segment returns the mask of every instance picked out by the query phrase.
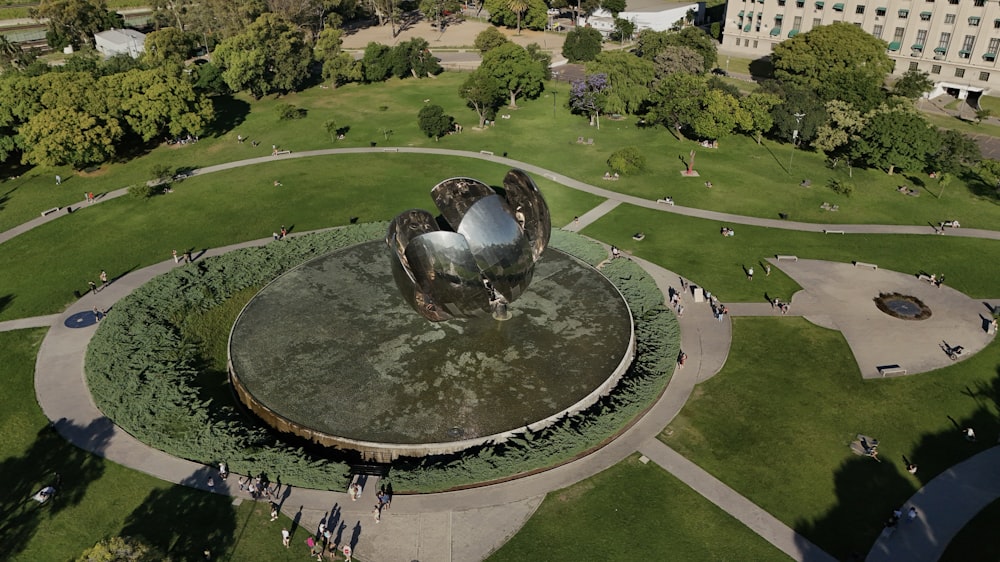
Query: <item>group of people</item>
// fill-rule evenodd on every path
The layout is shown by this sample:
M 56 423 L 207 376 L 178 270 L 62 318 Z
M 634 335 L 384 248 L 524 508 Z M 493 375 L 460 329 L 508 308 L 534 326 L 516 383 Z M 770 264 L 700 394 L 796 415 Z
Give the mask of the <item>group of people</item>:
M 731 228 L 724 226 L 720 229 L 720 234 L 725 237 L 730 237 L 735 236 L 735 231 Z
M 264 497 L 268 499 L 278 499 L 281 486 L 280 481 L 274 484 L 273 489 L 267 475 L 262 473 L 255 477 L 248 476 L 240 478 L 238 484 L 241 491 L 246 490 L 254 500 Z M 272 504 L 272 521 L 276 516 L 276 506 Z M 228 477 L 228 470 L 226 474 Z
M 613 174 L 610 172 L 605 172 L 603 179 L 608 180 L 618 180 L 620 176 L 618 172 L 614 172 Z
M 172 251 L 172 256 L 175 263 L 189 263 L 193 261 L 192 253 L 191 250 L 186 250 L 182 253 L 180 255 L 176 249 Z
M 288 235 L 288 231 L 286 227 L 282 225 L 279 231 L 272 232 L 273 239 L 277 241 L 278 240 L 283 240 Z

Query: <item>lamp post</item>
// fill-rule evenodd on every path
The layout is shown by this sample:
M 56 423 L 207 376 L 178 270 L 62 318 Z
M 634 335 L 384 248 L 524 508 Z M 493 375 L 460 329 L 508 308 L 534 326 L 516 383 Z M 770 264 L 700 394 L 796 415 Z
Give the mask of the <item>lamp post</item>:
M 552 91 L 553 103 L 553 118 L 555 118 L 556 114 L 556 106 L 557 104 L 556 99 L 556 95 L 557 93 L 554 87 Z
M 801 122 L 805 115 L 804 113 L 795 113 L 794 116 L 796 119 L 796 128 L 793 132 L 793 147 L 790 155 L 789 166 L 789 173 L 791 173 L 795 146 L 796 147 L 799 136 L 799 129 L 801 125 Z

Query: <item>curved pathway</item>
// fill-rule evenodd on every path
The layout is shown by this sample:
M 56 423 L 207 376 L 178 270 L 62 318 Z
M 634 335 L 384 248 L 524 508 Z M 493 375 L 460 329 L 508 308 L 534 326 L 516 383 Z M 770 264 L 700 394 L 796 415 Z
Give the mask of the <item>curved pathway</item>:
M 830 557 L 785 525 L 658 441 L 656 436 L 680 410 L 696 384 L 720 371 L 726 359 L 731 335 L 730 321 L 716 322 L 707 304 L 689 304 L 681 320 L 683 349 L 689 354 L 688 364 L 674 374 L 666 391 L 649 412 L 615 441 L 584 458 L 539 474 L 483 488 L 397 498 L 380 526 L 372 525 L 367 506 L 373 504 L 374 486 L 369 486 L 360 504 L 348 502 L 346 494 L 288 488 L 283 497 L 283 510 L 290 514 L 298 510 L 306 524 L 324 519 L 358 525 L 360 549 L 376 559 L 478 560 L 502 544 L 519 529 L 549 491 L 564 487 L 600 472 L 639 450 L 741 521 L 792 558 L 802 560 L 826 560 Z M 70 329 L 65 322 L 72 316 L 98 307 L 106 308 L 153 277 L 178 265 L 169 260 L 129 274 L 98 293 L 85 296 L 61 314 L 0 323 L 0 330 L 52 325 L 36 358 L 36 390 L 40 405 L 62 435 L 79 447 L 165 480 L 209 490 L 207 482 L 214 470 L 199 464 L 175 458 L 144 445 L 113 425 L 94 405 L 84 380 L 83 363 L 87 345 L 97 326 Z M 392 149 L 357 148 L 320 150 L 232 162 L 196 170 L 191 176 L 277 160 L 334 154 L 406 152 L 468 157 L 519 167 L 566 186 L 604 197 L 607 201 L 566 228 L 577 231 L 623 202 L 653 209 L 724 222 L 812 232 L 835 229 L 850 233 L 891 233 L 932 234 L 928 227 L 899 225 L 822 225 L 746 217 L 677 206 L 668 206 L 603 189 L 521 162 L 488 154 L 439 149 L 396 148 Z M 654 277 L 665 295 L 681 279 L 674 273 L 634 257 Z M 0 243 L 59 216 L 57 212 L 0 234 Z M 957 229 L 947 234 L 1000 240 L 999 231 Z M 210 251 L 207 256 L 271 241 L 267 238 Z M 232 480 L 217 485 L 211 491 L 246 497 L 231 486 Z M 105 194 L 101 201 L 126 194 L 125 189 Z M 952 535 L 938 535 L 945 545 Z M 961 520 L 952 534 L 965 523 Z

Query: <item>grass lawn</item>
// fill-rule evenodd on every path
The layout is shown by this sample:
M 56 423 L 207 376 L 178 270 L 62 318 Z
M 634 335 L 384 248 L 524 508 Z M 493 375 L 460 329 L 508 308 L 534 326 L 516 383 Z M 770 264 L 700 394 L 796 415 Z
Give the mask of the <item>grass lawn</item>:
M 348 223 L 351 216 L 364 221 L 388 220 L 407 208 L 435 209 L 429 191 L 435 184 L 449 176 L 468 175 L 499 187 L 508 167 L 473 159 L 447 159 L 435 156 L 379 153 L 367 155 L 347 155 L 278 162 L 240 168 L 185 180 L 174 188 L 174 193 L 145 200 L 123 197 L 68 215 L 0 245 L 0 269 L 18 273 L 7 280 L 0 296 L 0 318 L 15 318 L 59 311 L 73 300 L 73 290 L 86 291 L 87 283 L 103 269 L 112 277 L 169 258 L 173 249 L 216 247 L 234 242 L 268 237 L 284 223 L 293 233 Z M 601 202 L 601 198 L 566 188 L 539 177 L 537 181 L 552 211 L 553 225 L 563 225 Z M 283 187 L 273 187 L 274 180 L 281 180 Z
M 602 560 L 752 560 L 756 561 L 787 560 L 786 556 L 731 516 L 712 504 L 654 463 L 642 464 L 634 455 L 605 471 L 565 489 L 550 493 L 526 525 L 506 544 L 487 560 L 494 562 L 532 560 L 563 561 Z
M 845 558 L 853 552 L 867 553 L 892 508 L 901 504 L 926 482 L 954 464 L 995 444 L 997 436 L 997 389 L 1000 385 L 1000 345 L 995 342 L 974 357 L 943 370 L 890 380 L 863 381 L 840 333 L 818 327 L 800 318 L 735 318 L 733 347 L 723 372 L 698 387 L 679 415 L 660 436 L 662 440 L 838 558 Z M 847 447 L 859 432 L 879 439 L 882 463 L 854 455 Z M 981 437 L 978 443 L 966 443 L 948 415 L 963 427 L 974 426 Z M 915 477 L 906 472 L 903 455 L 920 467 Z
M 502 109 L 511 119 L 498 119 L 496 126 L 477 131 L 475 115 L 455 93 L 466 74 L 447 72 L 432 80 L 396 80 L 370 85 L 354 84 L 335 89 L 315 88 L 281 97 L 254 101 L 240 97 L 217 97 L 218 130 L 195 144 L 147 147 L 148 152 L 126 162 L 108 164 L 95 171 L 75 173 L 69 168 L 34 168 L 0 185 L 0 232 L 38 216 L 42 210 L 81 201 L 88 190 L 98 194 L 148 180 L 154 164 L 176 169 L 193 168 L 269 154 L 271 145 L 295 151 L 334 147 L 403 146 L 435 147 L 503 153 L 592 184 L 651 199 L 672 195 L 681 205 L 774 218 L 780 210 L 799 220 L 826 222 L 918 224 L 956 218 L 969 227 L 996 228 L 997 198 L 986 185 L 954 182 L 940 201 L 935 196 L 940 190 L 922 174 L 889 176 L 878 170 L 855 170 L 853 180 L 844 166 L 828 169 L 823 155 L 800 150 L 792 154 L 790 145 L 766 141 L 762 146 L 743 136 L 723 138 L 719 149 L 703 149 L 691 141 L 677 139 L 662 127 L 639 129 L 633 116 L 620 121 L 603 120 L 599 130 L 566 109 L 570 86 L 552 82 L 537 100 L 520 100 L 518 110 Z M 464 133 L 433 141 L 418 130 L 416 115 L 426 102 L 438 104 L 465 126 Z M 625 146 L 637 146 L 646 157 L 647 171 L 612 184 L 601 181 L 609 155 Z M 307 109 L 307 119 L 278 121 L 276 107 L 288 103 Z M 853 197 L 840 196 L 825 187 L 830 179 L 850 180 L 856 187 Z M 344 141 L 331 141 L 322 124 L 331 119 L 348 130 Z M 695 166 L 703 178 L 683 178 L 679 175 L 692 149 L 696 150 Z M 904 197 L 894 190 L 901 183 L 919 189 L 921 197 Z M 829 213 L 818 208 L 825 201 L 840 205 L 840 213 Z M 594 138 L 594 145 L 576 144 L 578 137 Z M 803 178 L 812 180 L 812 189 L 798 187 Z M 706 178 L 716 185 L 711 191 L 702 187 Z M 54 175 L 65 178 L 61 186 L 55 186 Z M 239 144 L 236 135 L 244 135 L 249 141 Z M 255 149 L 250 141 L 261 142 Z
M 52 429 L 34 400 L 33 376 L 35 356 L 45 330 L 26 330 L 0 333 L 0 374 L 5 385 L 0 401 L 0 474 L 5 475 L 0 497 L 0 560 L 71 560 L 103 538 L 116 535 L 141 536 L 178 560 L 200 559 L 202 551 L 209 547 L 215 560 L 275 561 L 301 559 L 306 553 L 305 545 L 287 551 L 280 543 L 280 529 L 292 523 L 287 517 L 270 524 L 266 503 L 247 502 L 233 507 L 231 498 L 172 485 L 105 460 L 68 444 Z M 42 507 L 28 498 L 53 480 L 55 473 L 62 475 L 55 498 Z M 306 531 L 299 529 L 295 537 L 297 545 L 306 540 Z
M 915 273 L 920 270 L 945 272 L 950 286 L 976 297 L 997 297 L 996 264 L 1000 262 L 1000 242 L 937 236 L 899 235 L 827 235 L 820 233 L 804 233 L 741 225 L 735 225 L 735 237 L 722 237 L 719 232 L 722 224 L 628 205 L 621 205 L 585 229 L 584 233 L 680 273 L 711 291 L 724 301 L 763 301 L 764 291 L 786 300 L 799 287 L 775 267 L 769 277 L 747 284 L 742 268 L 778 254 L 790 254 L 805 258 L 848 262 L 854 260 L 876 263 L 882 268 Z M 646 239 L 636 242 L 631 236 L 638 231 L 644 231 Z
M 1000 523 L 1000 499 L 987 506 L 956 535 L 949 544 L 947 549 L 941 557 L 940 562 L 965 562 L 971 560 L 1000 560 L 1000 541 L 992 540 Z

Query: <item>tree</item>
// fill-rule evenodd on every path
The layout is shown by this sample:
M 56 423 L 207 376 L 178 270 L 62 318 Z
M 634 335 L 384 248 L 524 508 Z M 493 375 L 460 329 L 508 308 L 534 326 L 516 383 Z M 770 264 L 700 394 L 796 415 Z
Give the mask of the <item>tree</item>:
M 847 154 L 848 149 L 854 142 L 858 133 L 865 125 L 865 116 L 850 104 L 840 100 L 832 100 L 827 103 L 825 108 L 828 118 L 826 122 L 819 126 L 813 143 L 814 147 L 825 152 L 830 157 L 835 159 L 842 155 Z
M 912 100 L 915 100 L 927 92 L 931 91 L 934 87 L 934 83 L 929 77 L 928 73 L 917 70 L 909 70 L 893 85 L 893 94 L 897 96 Z
M 488 115 L 495 110 L 502 102 L 504 98 L 504 92 L 496 79 L 487 72 L 478 69 L 469 75 L 460 87 L 459 94 L 476 112 L 478 117 L 478 127 L 482 128 Z
M 637 25 L 632 21 L 616 17 L 614 20 L 615 31 L 611 34 L 611 39 L 623 43 L 633 37 Z
M 245 32 L 232 36 L 221 43 L 215 52 L 215 61 L 223 70 L 223 78 L 233 91 L 247 90 L 255 99 L 271 93 L 283 93 L 295 90 L 306 78 L 312 61 L 311 50 L 305 42 L 303 32 L 276 14 L 265 13 L 250 25 Z
M 988 119 L 993 113 L 991 109 L 985 108 L 981 108 L 976 110 L 976 123 L 981 124 L 984 119 Z
M 374 42 L 370 42 L 366 47 L 361 63 L 364 81 L 370 83 L 380 82 L 388 79 L 392 72 L 393 61 L 390 55 L 393 48 Z
M 19 130 L 24 148 L 22 160 L 26 163 L 48 166 L 71 165 L 78 169 L 97 163 L 104 162 L 115 154 L 115 142 L 123 135 L 123 130 L 118 121 L 113 118 L 95 116 L 70 107 L 63 106 L 55 109 L 44 109 L 32 117 Z
M 481 67 L 486 72 L 492 73 L 499 83 L 508 93 L 510 107 L 516 107 L 517 96 L 536 97 L 542 90 L 546 71 L 538 61 L 532 58 L 531 54 L 525 49 L 517 44 L 508 42 L 487 52 L 483 56 Z
M 815 136 L 819 126 L 827 121 L 827 116 L 824 104 L 814 92 L 803 88 L 791 87 L 779 90 L 783 98 L 782 103 L 774 107 L 772 114 L 774 121 L 774 133 L 779 139 L 792 141 L 793 136 L 798 143 L 810 143 Z
M 700 108 L 699 100 L 706 94 L 708 90 L 704 76 L 681 72 L 667 75 L 659 81 L 651 95 L 646 117 L 649 122 L 662 124 L 680 132 L 683 127 L 689 126 L 695 119 Z
M 175 27 L 167 27 L 148 34 L 145 39 L 143 60 L 150 66 L 158 66 L 168 62 L 178 64 L 183 63 L 190 55 L 194 48 L 196 41 L 192 34 L 187 33 Z
M 87 550 L 78 558 L 76 562 L 153 562 L 158 561 L 169 562 L 168 558 L 151 546 L 135 538 L 117 536 L 103 540 Z
M 400 43 L 391 50 L 390 57 L 394 63 L 392 71 L 395 76 L 402 78 L 408 75 L 418 78 L 434 75 L 441 72 L 441 67 L 429 51 L 429 44 L 424 38 L 416 38 Z
M 581 113 L 588 116 L 591 126 L 595 125 L 600 128 L 599 116 L 606 103 L 606 93 L 609 87 L 606 74 L 599 73 L 586 75 L 584 79 L 572 82 L 569 100 L 570 106 L 574 113 Z
M 852 148 L 852 152 L 871 166 L 883 169 L 891 176 L 897 168 L 908 170 L 919 170 L 928 156 L 938 150 L 940 143 L 938 133 L 919 115 L 910 110 L 898 108 L 874 112 L 868 119 Z
M 495 25 L 501 25 L 511 28 L 517 28 L 519 33 L 522 28 L 537 30 L 544 30 L 548 20 L 547 11 L 548 7 L 543 0 L 522 0 L 523 3 L 515 3 L 512 7 L 511 0 L 485 0 L 484 5 L 489 14 L 489 21 Z M 513 10 L 514 7 L 524 9 L 520 12 Z
M 420 12 L 434 25 L 443 30 L 445 23 L 445 17 L 447 13 L 461 12 L 462 4 L 459 0 L 421 0 L 419 6 Z
M 239 34 L 245 33 L 252 23 L 268 10 L 267 0 L 167 0 L 173 3 L 173 9 L 179 15 L 183 24 L 178 26 L 185 31 L 193 32 L 199 37 L 205 39 L 205 48 Z
M 654 67 L 656 76 L 659 78 L 671 73 L 680 72 L 685 72 L 693 74 L 701 74 L 705 71 L 704 59 L 701 54 L 687 47 L 680 47 L 671 45 L 664 48 L 654 59 Z
M 497 47 L 509 42 L 506 36 L 495 27 L 488 27 L 477 35 L 474 41 L 474 46 L 483 54 Z
M 588 27 L 581 27 L 577 26 L 566 34 L 562 50 L 562 54 L 572 63 L 591 61 L 595 59 L 602 49 L 602 36 L 598 30 Z
M 12 42 L 4 35 L 0 34 L 0 69 L 15 68 L 19 68 L 19 61 L 22 49 L 18 44 Z
M 136 70 L 100 78 L 99 87 L 105 94 L 114 115 L 122 120 L 134 133 L 146 142 L 165 134 L 175 137 L 184 134 L 200 134 L 214 118 L 214 108 L 207 96 L 196 92 L 191 82 L 182 78 L 180 73 L 172 74 L 161 69 L 145 70 Z
M 643 29 L 638 35 L 635 51 L 637 55 L 646 60 L 653 61 L 657 55 L 668 45 L 668 41 L 667 37 L 670 32 L 664 31 L 656 31 L 649 29 Z
M 520 35 L 521 29 L 521 18 L 528 10 L 530 6 L 529 5 L 528 0 L 506 0 L 507 7 L 512 12 L 516 14 L 517 18 L 517 35 Z
M 874 85 L 880 87 L 888 73 L 892 71 L 894 63 L 888 55 L 886 42 L 849 23 L 835 23 L 831 25 L 818 27 L 775 45 L 771 58 L 776 78 L 783 83 L 807 88 L 819 93 L 825 102 L 838 97 L 845 98 L 839 90 L 846 86 Z
M 330 137 L 331 142 L 335 142 L 337 139 L 338 129 L 338 125 L 335 119 L 327 119 L 323 125 L 324 129 Z
M 621 50 L 601 52 L 594 61 L 586 64 L 587 73 L 603 73 L 607 75 L 609 86 L 605 111 L 609 113 L 637 113 L 649 96 L 649 89 L 655 77 L 653 63 L 639 58 L 632 54 Z
M 758 144 L 761 144 L 763 134 L 771 130 L 774 124 L 773 117 L 771 113 L 772 108 L 781 103 L 781 99 L 772 94 L 760 92 L 754 92 L 740 99 L 740 105 L 743 110 L 746 111 L 749 118 L 749 127 L 745 127 L 744 130 L 752 135 L 756 140 Z
M 29 9 L 33 19 L 48 20 L 46 38 L 48 45 L 54 49 L 61 49 L 69 45 L 78 48 L 84 45 L 93 45 L 93 35 L 99 32 L 118 27 L 124 27 L 124 20 L 120 15 L 108 9 L 104 0 L 42 0 L 37 7 Z
M 955 176 L 961 175 L 965 168 L 974 167 L 982 158 L 979 146 L 974 140 L 958 131 L 951 129 L 940 130 L 940 147 L 929 158 L 927 162 L 927 172 L 949 173 Z
M 665 39 L 665 43 L 664 47 L 669 46 L 685 47 L 698 53 L 703 57 L 705 71 L 715 66 L 717 62 L 717 47 L 715 41 L 701 29 L 697 27 L 686 27 L 677 32 L 668 32 Z M 655 60 L 655 53 L 653 57 Z
M 525 47 L 530 59 L 536 62 L 543 70 L 545 80 L 549 80 L 552 78 L 551 73 L 552 57 L 550 53 L 542 49 L 541 46 L 536 43 L 530 43 Z
M 418 112 L 418 125 L 423 132 L 437 141 L 440 137 L 452 130 L 454 122 L 453 117 L 446 115 L 443 108 L 438 105 L 426 105 Z
M 623 175 L 638 172 L 645 168 L 645 158 L 640 150 L 634 146 L 629 146 L 618 150 L 611 154 L 607 162 L 610 169 L 616 173 Z
M 615 17 L 626 9 L 626 0 L 601 0 L 601 8 L 611 13 Z
M 741 107 L 739 100 L 733 96 L 720 90 L 709 90 L 700 100 L 700 109 L 696 114 L 690 125 L 694 133 L 699 137 L 705 139 L 720 139 L 730 135 L 737 129 L 750 130 L 753 125 L 749 113 Z
M 361 63 L 355 60 L 351 54 L 342 51 L 343 35 L 343 30 L 328 27 L 320 33 L 314 46 L 314 57 L 323 64 L 322 73 L 323 79 L 331 81 L 334 87 L 350 82 L 362 80 L 363 76 Z

